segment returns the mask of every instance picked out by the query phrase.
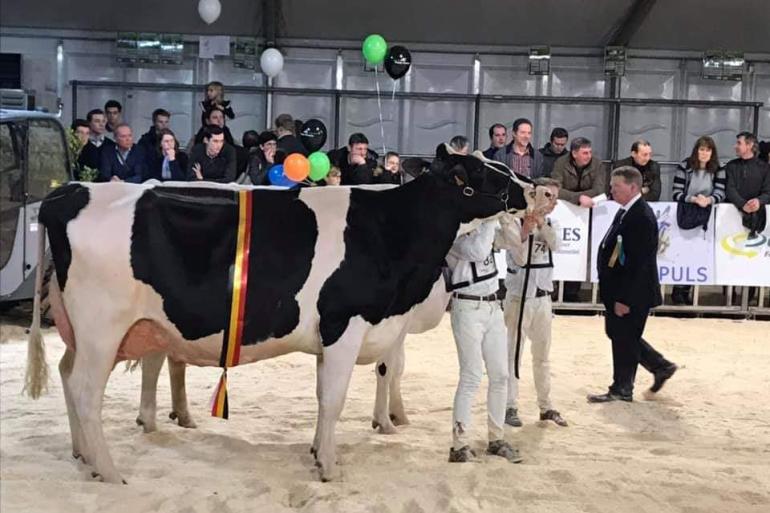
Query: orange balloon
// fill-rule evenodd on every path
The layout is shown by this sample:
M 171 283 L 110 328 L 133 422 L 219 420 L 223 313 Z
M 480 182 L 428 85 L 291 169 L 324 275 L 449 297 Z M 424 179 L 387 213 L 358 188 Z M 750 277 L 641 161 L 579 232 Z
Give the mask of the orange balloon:
M 308 177 L 310 170 L 310 164 L 308 159 L 303 155 L 299 153 L 293 153 L 286 157 L 283 164 L 284 168 L 284 173 L 286 177 L 295 182 L 299 182 L 304 180 Z

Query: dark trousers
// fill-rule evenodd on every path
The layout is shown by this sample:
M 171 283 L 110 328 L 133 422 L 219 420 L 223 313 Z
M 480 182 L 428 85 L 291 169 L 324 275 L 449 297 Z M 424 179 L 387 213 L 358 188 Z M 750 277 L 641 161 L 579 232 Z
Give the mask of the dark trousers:
M 609 392 L 624 395 L 632 395 L 638 363 L 653 374 L 668 367 L 672 364 L 652 347 L 642 336 L 650 309 L 632 309 L 630 313 L 622 317 L 616 316 L 612 307 L 605 305 L 606 309 L 605 324 L 605 332 L 612 342 L 613 366 L 613 381 Z

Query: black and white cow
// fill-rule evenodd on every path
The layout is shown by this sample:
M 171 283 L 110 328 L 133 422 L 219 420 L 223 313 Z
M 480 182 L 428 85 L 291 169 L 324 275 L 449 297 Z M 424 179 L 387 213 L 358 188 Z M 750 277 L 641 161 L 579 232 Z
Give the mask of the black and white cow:
M 523 210 L 541 196 L 530 184 L 499 167 L 473 156 L 453 155 L 441 144 L 430 172 L 394 190 L 371 190 L 343 187 L 311 188 L 296 190 L 248 190 L 253 204 L 251 238 L 240 364 L 253 362 L 300 350 L 317 356 L 317 390 L 319 417 L 312 447 L 324 480 L 337 478 L 335 426 L 342 409 L 354 363 L 371 364 L 389 353 L 402 332 L 408 329 L 408 312 L 426 299 L 440 275 L 442 265 L 461 224 L 491 217 L 504 211 Z M 164 350 L 174 361 L 201 366 L 219 366 L 230 301 L 229 274 L 235 257 L 238 222 L 238 193 L 231 188 L 106 184 L 70 184 L 57 189 L 44 200 L 39 213 L 41 255 L 47 229 L 55 271 L 51 294 L 52 312 L 67 349 L 59 365 L 70 424 L 74 455 L 83 457 L 105 482 L 120 483 L 122 479 L 113 462 L 102 431 L 101 407 L 106 383 L 116 362 Z M 34 397 L 43 389 L 44 365 L 37 308 L 30 337 L 27 388 Z

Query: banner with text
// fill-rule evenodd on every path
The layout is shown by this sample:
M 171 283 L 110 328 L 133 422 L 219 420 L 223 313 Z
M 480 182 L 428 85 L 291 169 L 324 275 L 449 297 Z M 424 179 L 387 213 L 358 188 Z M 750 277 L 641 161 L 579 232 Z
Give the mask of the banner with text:
M 657 261 L 660 281 L 664 284 L 687 284 L 708 285 L 716 283 L 714 248 L 715 244 L 714 208 L 706 230 L 699 228 L 684 231 L 678 227 L 676 220 L 677 202 L 650 202 L 658 223 L 659 241 Z M 599 244 L 610 226 L 619 206 L 615 201 L 605 201 L 593 208 L 591 244 L 591 281 L 597 282 L 596 259 Z
M 731 205 L 718 205 L 716 219 L 716 279 L 718 284 L 725 285 L 739 285 L 770 286 L 770 222 L 762 233 L 758 233 L 750 239 L 748 230 L 742 225 L 742 216 L 738 209 Z M 770 206 L 766 206 L 766 212 L 770 220 Z
M 560 251 L 553 253 L 554 265 L 554 281 L 584 281 L 587 275 L 587 271 L 590 213 L 589 209 L 585 208 L 560 200 L 550 217 L 555 228 L 560 242 Z

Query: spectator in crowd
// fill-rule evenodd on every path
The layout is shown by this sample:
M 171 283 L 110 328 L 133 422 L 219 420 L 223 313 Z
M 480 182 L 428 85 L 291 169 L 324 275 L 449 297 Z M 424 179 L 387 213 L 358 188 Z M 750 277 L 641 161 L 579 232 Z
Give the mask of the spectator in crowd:
M 770 202 L 770 169 L 767 164 L 757 158 L 757 140 L 754 134 L 747 132 L 740 132 L 737 136 L 735 151 L 737 157 L 726 164 L 726 195 L 728 200 L 744 213 L 749 214 L 757 212 Z
M 570 143 L 570 153 L 559 158 L 555 161 L 552 176 L 560 185 L 559 198 L 583 207 L 590 208 L 594 206 L 594 202 L 592 198 L 606 192 L 606 178 L 600 160 L 592 155 L 591 141 L 586 138 L 578 137 Z
M 375 183 L 374 171 L 377 166 L 377 154 L 373 151 L 369 149 L 369 142 L 366 136 L 361 133 L 354 133 L 349 137 L 348 146 L 332 150 L 328 154 L 330 160 L 333 165 L 340 169 L 341 173 L 341 181 L 342 185 L 353 185 L 370 184 Z
M 568 131 L 564 128 L 558 127 L 552 130 L 549 142 L 542 148 L 538 150 L 542 157 L 542 170 L 541 175 L 545 177 L 551 177 L 553 168 L 556 159 L 567 154 Z
M 83 148 L 78 159 L 78 163 L 83 167 L 87 167 L 97 170 L 100 168 L 102 151 L 114 147 L 115 143 L 110 139 L 105 136 L 106 126 L 106 120 L 104 112 L 100 109 L 94 109 L 88 112 L 86 119 L 89 125 L 90 134 L 88 143 Z
M 325 179 L 325 185 L 332 186 L 337 186 L 341 185 L 341 172 L 339 168 L 333 166 L 330 170 Z
M 495 154 L 494 159 L 505 164 L 516 173 L 527 177 L 536 178 L 542 175 L 542 165 L 543 157 L 541 153 L 535 150 L 531 143 L 533 126 L 531 122 L 525 118 L 520 118 L 515 120 L 512 126 L 512 142 L 509 146 L 499 149 Z
M 218 108 L 214 108 L 206 114 L 204 126 L 199 129 L 194 138 L 194 144 L 198 144 L 203 143 L 207 125 L 208 126 L 216 126 L 222 129 L 225 139 L 225 141 L 228 145 L 235 146 L 235 141 L 229 129 L 225 124 L 225 116 L 222 110 Z
M 552 176 L 560 185 L 558 198 L 589 209 L 594 206 L 593 198 L 605 192 L 606 188 L 606 175 L 599 159 L 592 155 L 591 141 L 586 138 L 579 137 L 572 140 L 569 153 L 555 160 Z M 565 282 L 563 299 L 568 302 L 578 302 L 580 286 L 580 282 Z
M 296 136 L 296 125 L 291 115 L 285 113 L 279 115 L 275 120 L 275 127 L 277 138 L 277 144 L 276 163 L 282 163 L 288 155 L 295 153 L 299 153 L 307 157 L 308 152 Z
M 470 150 L 470 145 L 469 141 L 466 137 L 461 135 L 457 135 L 452 138 L 449 143 L 450 147 L 457 153 L 464 155 L 468 155 Z
M 255 185 L 271 185 L 268 178 L 268 171 L 274 165 L 277 148 L 277 137 L 272 131 L 266 131 L 259 135 L 256 148 L 250 149 L 249 160 L 247 171 L 252 184 Z
M 160 128 L 155 133 L 157 144 L 152 150 L 151 157 L 147 160 L 152 164 L 148 166 L 148 172 L 147 179 L 156 179 L 162 181 L 183 181 L 187 180 L 188 159 L 186 154 L 179 149 L 179 143 L 173 132 L 167 128 Z
M 243 148 L 250 152 L 253 149 L 258 148 L 259 144 L 259 133 L 255 130 L 248 130 L 243 133 L 242 140 L 242 144 Z
M 377 183 L 401 185 L 402 181 L 402 176 L 400 164 L 400 155 L 396 152 L 390 151 L 384 155 L 382 168 L 375 169 L 375 173 L 379 172 L 376 181 Z
M 203 142 L 195 145 L 190 153 L 187 176 L 190 181 L 203 180 L 222 183 L 232 183 L 236 178 L 236 156 L 234 147 L 225 142 L 225 133 L 222 127 L 215 125 L 210 125 L 204 128 Z
M 492 160 L 497 151 L 505 147 L 507 136 L 507 130 L 504 124 L 498 123 L 494 123 L 489 129 L 490 147 L 483 151 L 483 155 L 488 159 Z
M 83 148 L 89 141 L 90 131 L 90 127 L 88 121 L 78 118 L 73 121 L 70 128 L 73 132 L 79 141 Z
M 759 149 L 758 154 L 758 158 L 766 163 L 770 162 L 770 141 L 761 141 L 758 145 Z
M 121 103 L 113 99 L 109 99 L 104 106 L 104 110 L 106 117 L 106 131 L 108 134 L 112 134 L 117 126 L 123 122 L 122 115 L 122 107 Z
M 651 158 L 653 153 L 650 143 L 644 139 L 638 139 L 632 143 L 630 156 L 624 159 L 614 162 L 612 166 L 613 169 L 624 166 L 631 166 L 637 169 L 643 176 L 642 196 L 645 201 L 659 201 L 661 193 L 661 186 L 660 167 L 658 163 Z
M 202 126 L 207 125 L 207 113 L 215 109 L 221 110 L 228 119 L 234 119 L 235 115 L 230 105 L 230 101 L 225 100 L 224 85 L 218 81 L 212 81 L 207 84 L 204 99 L 200 104 L 202 109 L 201 120 Z
M 713 139 L 707 136 L 702 136 L 696 141 L 690 156 L 682 162 L 676 171 L 673 181 L 673 200 L 677 202 L 694 204 L 703 209 L 709 208 L 725 199 L 726 176 L 725 171 L 720 165 L 716 145 Z M 691 286 L 687 285 L 675 285 L 672 290 L 672 300 L 674 304 L 686 304 L 690 301 L 689 297 Z
M 141 183 L 147 178 L 147 160 L 142 147 L 134 143 L 132 131 L 128 124 L 122 123 L 114 127 L 115 146 L 105 148 L 101 156 L 100 174 L 103 181 L 123 181 L 133 183 Z
M 159 144 L 158 133 L 160 130 L 169 128 L 170 120 L 170 114 L 167 110 L 160 108 L 153 110 L 152 117 L 152 125 L 147 132 L 140 137 L 138 144 L 142 146 L 146 154 L 153 160 Z

